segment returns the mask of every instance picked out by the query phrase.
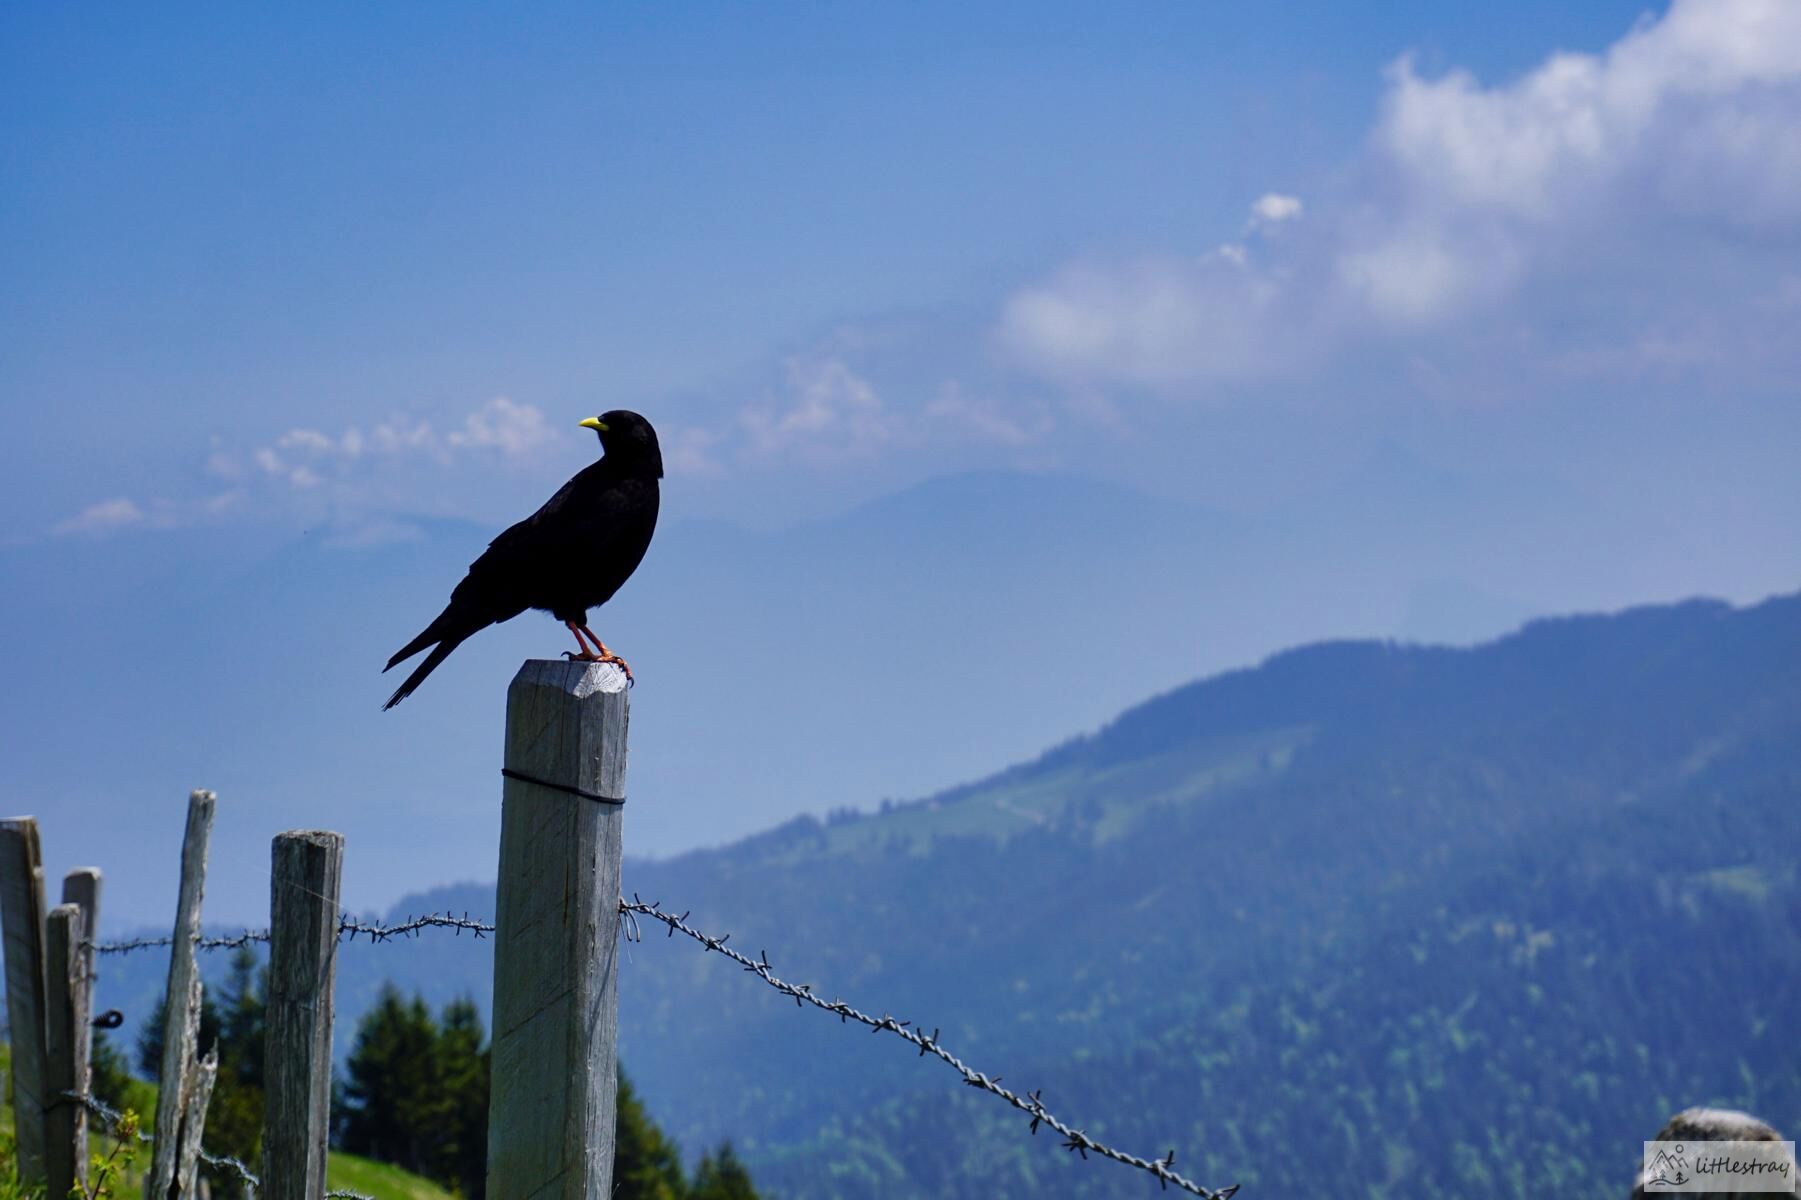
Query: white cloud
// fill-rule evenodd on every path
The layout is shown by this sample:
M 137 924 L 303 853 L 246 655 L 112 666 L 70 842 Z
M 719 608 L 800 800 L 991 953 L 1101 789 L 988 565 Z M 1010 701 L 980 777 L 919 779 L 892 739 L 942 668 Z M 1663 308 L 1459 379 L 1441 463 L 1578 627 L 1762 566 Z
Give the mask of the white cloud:
M 1276 368 L 1288 348 L 1288 318 L 1279 310 L 1292 299 L 1277 279 L 1254 265 L 1244 247 L 1228 246 L 1197 260 L 1146 260 L 1122 266 L 1070 267 L 1046 284 L 1021 291 L 1008 301 L 1001 319 L 1000 342 L 1017 359 L 1051 375 L 1073 380 L 1096 376 L 1155 386 L 1194 378 L 1233 379 Z
M 1487 86 L 1464 70 L 1426 79 L 1407 57 L 1393 65 L 1365 159 L 1338 193 L 1309 201 L 1304 231 L 1300 198 L 1271 191 L 1254 202 L 1245 231 L 1254 237 L 1201 256 L 1071 267 L 1010 297 L 999 318 L 999 339 L 1020 363 L 1064 382 L 1188 386 L 1275 374 L 1302 358 L 1482 325 L 1476 319 L 1510 305 L 1507 320 L 1529 327 L 1547 321 L 1548 295 L 1563 312 L 1594 306 L 1571 325 L 1592 337 L 1650 344 L 1697 310 L 1762 304 L 1794 270 L 1794 250 L 1801 233 L 1801 3 L 1796 0 L 1677 0 L 1661 19 L 1641 21 L 1600 54 L 1556 53 L 1516 80 Z M 1702 292 L 1704 276 L 1720 294 Z
M 385 454 L 402 454 L 410 452 L 435 452 L 438 447 L 438 438 L 430 422 L 418 420 L 409 424 L 399 423 L 381 423 L 370 431 L 369 443 L 375 452 Z M 360 452 L 363 443 L 359 435 L 357 443 Z
M 1584 240 L 1631 240 L 1626 253 L 1663 256 L 1669 249 L 1663 230 L 1700 223 L 1717 231 L 1792 224 L 1801 216 L 1801 145 L 1792 132 L 1801 120 L 1801 5 L 1789 0 L 1679 0 L 1662 20 L 1642 23 L 1600 55 L 1558 53 L 1515 83 L 1485 89 L 1469 73 L 1455 70 L 1436 80 L 1422 79 L 1406 57 L 1394 66 L 1376 142 L 1381 163 L 1400 186 L 1399 217 L 1365 243 L 1344 246 L 1339 261 L 1342 278 L 1377 318 L 1408 323 L 1456 314 L 1470 304 L 1502 295 L 1535 272 L 1584 256 Z
M 535 406 L 517 403 L 505 397 L 497 397 L 466 417 L 463 427 L 450 433 L 445 440 L 450 446 L 461 449 L 493 448 L 513 457 L 526 455 L 552 441 L 554 437 L 542 412 Z
M 1251 227 L 1272 226 L 1287 221 L 1298 219 L 1303 214 L 1303 203 L 1298 197 L 1272 192 L 1258 198 L 1253 204 L 1251 210 Z
M 822 462 L 868 455 L 893 440 L 896 432 L 882 398 L 870 381 L 855 371 L 843 357 L 829 353 L 795 355 L 786 362 L 784 385 L 777 407 L 759 406 L 746 411 L 739 421 L 754 453 L 769 456 L 793 453 Z
M 1395 327 L 1425 327 L 1451 314 L 1474 299 L 1502 294 L 1517 281 L 1521 269 L 1520 256 L 1510 239 L 1448 229 L 1429 221 L 1419 221 L 1394 231 L 1376 246 L 1343 248 L 1337 261 L 1338 281 L 1348 307 Z
M 368 427 L 352 426 L 335 435 L 310 426 L 290 428 L 265 445 L 234 450 L 215 438 L 203 464 L 204 474 L 231 484 L 232 490 L 201 498 L 154 498 L 142 504 L 123 498 L 96 504 L 52 527 L 55 533 L 100 532 L 131 527 L 165 529 L 205 523 L 260 497 L 266 506 L 302 514 L 310 521 L 335 522 L 357 529 L 384 509 L 439 511 L 456 508 L 444 499 L 443 473 L 463 465 L 499 462 L 515 464 L 533 461 L 557 440 L 539 408 L 497 396 L 466 414 L 445 432 L 425 418 L 393 418 Z
M 53 527 L 53 532 L 58 535 L 103 533 L 144 523 L 147 518 L 142 509 L 129 498 L 119 497 L 93 504 Z
M 51 532 L 59 537 L 74 534 L 101 535 L 127 529 L 145 529 L 166 530 L 216 519 L 233 510 L 244 497 L 240 491 L 233 490 L 180 502 L 158 499 L 141 504 L 129 498 L 119 497 L 94 504 L 53 526 Z
M 308 429 L 295 429 L 285 434 L 277 441 L 276 446 L 281 449 L 299 449 L 321 453 L 331 453 L 337 449 L 337 445 L 332 439 L 321 433 Z
M 1572 202 L 1636 173 L 1665 184 L 1703 162 L 1769 183 L 1776 174 L 1794 183 L 1796 83 L 1801 77 L 1801 6 L 1790 0 L 1678 0 L 1663 19 L 1636 27 L 1601 55 L 1558 53 L 1513 85 L 1483 89 L 1468 72 L 1454 71 L 1437 80 L 1422 80 L 1405 57 L 1391 70 L 1391 87 L 1378 140 L 1422 195 L 1468 207 L 1557 220 Z M 1709 188 L 1718 215 L 1733 217 L 1739 203 L 1731 186 Z M 1689 122 L 1698 117 L 1716 136 L 1706 140 L 1675 136 L 1698 131 Z M 1789 193 L 1789 213 L 1801 212 L 1801 195 Z
M 465 415 L 461 424 L 442 434 L 429 420 L 393 418 L 366 429 L 352 425 L 337 437 L 312 428 L 298 427 L 281 434 L 272 444 L 251 450 L 248 458 L 266 476 L 280 480 L 297 489 L 315 489 L 332 478 L 344 479 L 365 456 L 389 459 L 410 458 L 450 465 L 457 456 L 497 452 L 505 460 L 526 460 L 555 441 L 555 436 L 540 408 L 497 396 Z M 232 480 L 243 473 L 237 455 L 216 449 L 208 459 L 208 472 Z
M 925 408 L 926 425 L 931 432 L 949 432 L 951 441 L 978 441 L 1012 447 L 1027 445 L 1047 435 L 1053 425 L 1047 415 L 1010 412 L 993 398 L 973 396 L 958 381 L 947 381 Z

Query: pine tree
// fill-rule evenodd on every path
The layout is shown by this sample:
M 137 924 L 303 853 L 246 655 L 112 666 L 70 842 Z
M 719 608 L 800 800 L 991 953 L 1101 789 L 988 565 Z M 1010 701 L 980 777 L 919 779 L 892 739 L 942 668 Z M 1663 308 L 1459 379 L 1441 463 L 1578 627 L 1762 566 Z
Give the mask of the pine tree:
M 688 1200 L 759 1200 L 748 1172 L 738 1158 L 729 1141 L 721 1144 L 715 1153 L 702 1155 L 693 1186 L 688 1193 Z
M 359 1024 L 346 1075 L 334 1097 L 337 1144 L 345 1150 L 399 1166 L 434 1179 L 473 1200 L 484 1196 L 491 1061 L 476 1004 L 467 998 L 452 1002 L 435 1020 L 420 996 L 406 1001 L 390 983 Z M 617 1094 L 613 1200 L 757 1200 L 748 1174 L 728 1143 L 702 1159 L 694 1188 L 688 1186 L 678 1148 L 650 1118 L 622 1071 Z
M 465 998 L 450 1004 L 444 1009 L 438 1043 L 439 1082 L 445 1105 L 444 1125 L 448 1138 L 435 1174 L 439 1179 L 455 1185 L 464 1196 L 479 1200 L 485 1191 L 490 1075 L 490 1055 L 485 1046 L 480 1016 L 473 999 Z
M 443 1131 L 437 1122 L 440 1098 L 434 1089 L 434 1061 L 437 1039 L 437 1027 L 421 996 L 407 1003 L 391 984 L 386 984 L 375 1007 L 360 1022 L 355 1044 L 348 1061 L 340 1135 L 344 1149 L 424 1174 L 433 1159 Z

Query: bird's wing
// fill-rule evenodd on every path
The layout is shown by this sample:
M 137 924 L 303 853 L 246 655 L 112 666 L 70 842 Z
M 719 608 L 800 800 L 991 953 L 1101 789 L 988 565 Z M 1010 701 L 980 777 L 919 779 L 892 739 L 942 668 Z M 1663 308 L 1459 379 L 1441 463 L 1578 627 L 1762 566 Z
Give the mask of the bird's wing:
M 458 588 L 474 586 L 483 591 L 508 590 L 507 584 L 530 579 L 564 555 L 605 556 L 613 542 L 624 536 L 631 524 L 628 518 L 633 499 L 619 487 L 604 486 L 598 463 L 572 478 L 535 513 L 501 532 L 471 566 L 468 576 Z

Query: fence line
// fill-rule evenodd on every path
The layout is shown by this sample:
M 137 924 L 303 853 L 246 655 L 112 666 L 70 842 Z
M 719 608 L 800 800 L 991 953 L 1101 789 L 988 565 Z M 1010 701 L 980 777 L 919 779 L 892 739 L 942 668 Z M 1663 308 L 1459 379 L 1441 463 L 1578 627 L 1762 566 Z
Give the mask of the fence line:
M 631 922 L 626 935 L 633 941 L 643 940 L 633 918 L 641 916 L 665 924 L 668 937 L 679 932 L 711 951 L 719 952 L 803 1007 L 808 1006 L 838 1015 L 841 1021 L 855 1021 L 875 1031 L 892 1033 L 956 1070 L 968 1085 L 995 1095 L 1030 1118 L 1030 1132 L 1035 1135 L 1041 1123 L 1061 1135 L 1063 1148 L 1085 1158 L 1091 1153 L 1149 1173 L 1166 1189 L 1171 1186 L 1208 1200 L 1229 1200 L 1240 1188 L 1236 1184 L 1214 1191 L 1174 1171 L 1175 1150 L 1160 1159 L 1146 1159 L 1103 1144 L 1049 1112 L 1036 1091 L 1022 1095 L 1000 1085 L 1000 1078 L 974 1070 L 939 1044 L 937 1028 L 929 1036 L 892 1016 L 873 1017 L 836 998 L 829 1002 L 815 995 L 810 984 L 792 984 L 774 975 L 765 953 L 753 959 L 727 946 L 730 934 L 714 937 L 686 924 L 687 912 L 677 915 L 662 910 L 659 902 L 645 903 L 635 893 L 631 901 L 620 899 L 620 910 Z M 470 918 L 466 912 L 460 917 L 447 913 L 412 917 L 393 925 L 359 922 L 347 915 L 340 918 L 339 937 L 353 939 L 360 933 L 374 943 L 417 936 L 424 929 L 441 928 L 472 932 L 478 939 L 495 931 L 495 925 Z M 246 930 L 234 936 L 196 939 L 198 949 L 228 948 L 268 940 L 268 931 Z M 112 954 L 171 944 L 171 937 L 90 945 L 97 954 Z

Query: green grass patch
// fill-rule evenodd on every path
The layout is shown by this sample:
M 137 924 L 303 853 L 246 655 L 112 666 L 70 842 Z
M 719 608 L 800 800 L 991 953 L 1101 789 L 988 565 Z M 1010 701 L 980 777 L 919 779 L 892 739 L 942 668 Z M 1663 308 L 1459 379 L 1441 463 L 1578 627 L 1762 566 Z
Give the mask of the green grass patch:
M 452 1193 L 429 1181 L 393 1166 L 348 1154 L 333 1152 L 329 1157 L 327 1174 L 328 1190 L 345 1189 L 357 1191 L 378 1200 L 452 1200 Z

